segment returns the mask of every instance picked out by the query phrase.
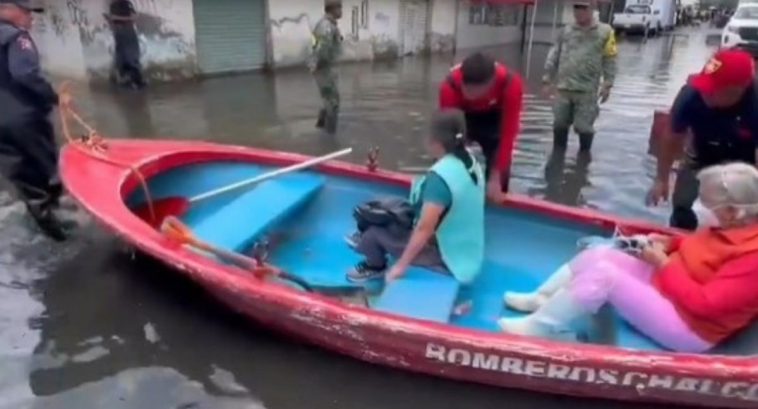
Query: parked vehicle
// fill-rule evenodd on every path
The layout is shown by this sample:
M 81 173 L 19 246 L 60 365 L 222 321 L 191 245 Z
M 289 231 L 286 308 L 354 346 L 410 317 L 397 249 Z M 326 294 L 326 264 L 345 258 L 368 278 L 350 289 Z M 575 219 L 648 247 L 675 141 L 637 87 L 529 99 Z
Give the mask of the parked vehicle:
M 666 30 L 671 30 L 675 27 L 677 7 L 676 0 L 627 0 L 623 13 L 616 13 L 614 16 L 613 26 L 617 31 L 646 33 L 650 35 L 658 34 Z
M 614 15 L 613 26 L 617 31 L 631 33 L 631 32 L 642 33 L 648 35 L 654 35 L 662 31 L 662 25 L 660 19 L 660 11 L 654 11 L 650 6 L 644 5 L 631 5 L 626 7 L 623 13 L 617 13 Z
M 758 3 L 746 3 L 740 5 L 722 31 L 721 48 L 737 48 L 745 50 L 758 57 Z

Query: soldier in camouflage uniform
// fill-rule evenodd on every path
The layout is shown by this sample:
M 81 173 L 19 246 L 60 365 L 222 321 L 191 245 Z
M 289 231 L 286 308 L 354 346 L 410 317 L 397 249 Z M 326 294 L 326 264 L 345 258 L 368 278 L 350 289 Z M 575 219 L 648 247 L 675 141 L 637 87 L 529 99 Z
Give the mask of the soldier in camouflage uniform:
M 336 23 L 342 16 L 342 0 L 325 0 L 325 15 L 317 24 L 313 31 L 313 44 L 311 56 L 308 65 L 313 74 L 322 99 L 323 106 L 319 113 L 316 127 L 321 128 L 331 134 L 336 133 L 340 100 L 337 84 L 337 76 L 334 66 L 341 52 L 342 37 Z
M 598 99 L 602 104 L 607 101 L 615 79 L 617 47 L 612 26 L 596 21 L 593 11 L 593 2 L 588 0 L 575 0 L 573 4 L 575 20 L 575 24 L 568 27 L 559 35 L 547 58 L 543 80 L 546 94 L 554 96 L 554 148 L 565 149 L 568 141 L 569 128 L 573 125 L 580 138 L 580 151 L 589 153 L 595 133 L 594 123 L 599 113 Z

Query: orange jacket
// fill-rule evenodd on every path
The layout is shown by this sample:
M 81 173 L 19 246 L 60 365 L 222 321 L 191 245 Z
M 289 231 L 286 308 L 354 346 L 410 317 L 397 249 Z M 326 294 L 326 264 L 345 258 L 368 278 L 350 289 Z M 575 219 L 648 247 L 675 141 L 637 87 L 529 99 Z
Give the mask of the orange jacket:
M 654 283 L 659 291 L 674 303 L 680 315 L 692 330 L 705 340 L 716 344 L 748 325 L 758 317 L 758 225 L 732 229 L 704 229 L 682 239 L 677 243 L 669 261 L 655 276 Z

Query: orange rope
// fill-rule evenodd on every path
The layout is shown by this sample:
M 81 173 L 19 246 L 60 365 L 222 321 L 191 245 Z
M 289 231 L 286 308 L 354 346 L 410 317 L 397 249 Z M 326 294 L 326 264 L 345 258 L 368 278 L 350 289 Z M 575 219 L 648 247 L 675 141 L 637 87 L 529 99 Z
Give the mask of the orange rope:
M 155 211 L 154 204 L 146 179 L 137 167 L 131 164 L 121 162 L 107 156 L 108 147 L 105 140 L 97 130 L 86 122 L 76 111 L 72 106 L 71 101 L 71 95 L 69 91 L 69 85 L 66 81 L 61 87 L 59 92 L 61 103 L 59 110 L 62 132 L 68 145 L 72 146 L 87 155 L 109 164 L 116 166 L 128 168 L 137 176 L 144 192 L 150 215 L 152 222 L 156 222 L 157 216 Z M 87 131 L 87 135 L 78 140 L 73 137 L 69 126 L 68 117 L 73 118 L 83 129 Z

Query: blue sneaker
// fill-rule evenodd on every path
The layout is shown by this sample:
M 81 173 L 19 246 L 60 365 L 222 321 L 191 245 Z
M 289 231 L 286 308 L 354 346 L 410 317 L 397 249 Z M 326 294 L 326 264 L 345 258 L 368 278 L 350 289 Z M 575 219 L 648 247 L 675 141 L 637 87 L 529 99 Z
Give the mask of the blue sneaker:
M 347 280 L 353 283 L 364 283 L 376 279 L 383 278 L 386 271 L 386 267 L 376 268 L 368 266 L 365 261 L 357 264 L 352 271 L 347 274 Z

